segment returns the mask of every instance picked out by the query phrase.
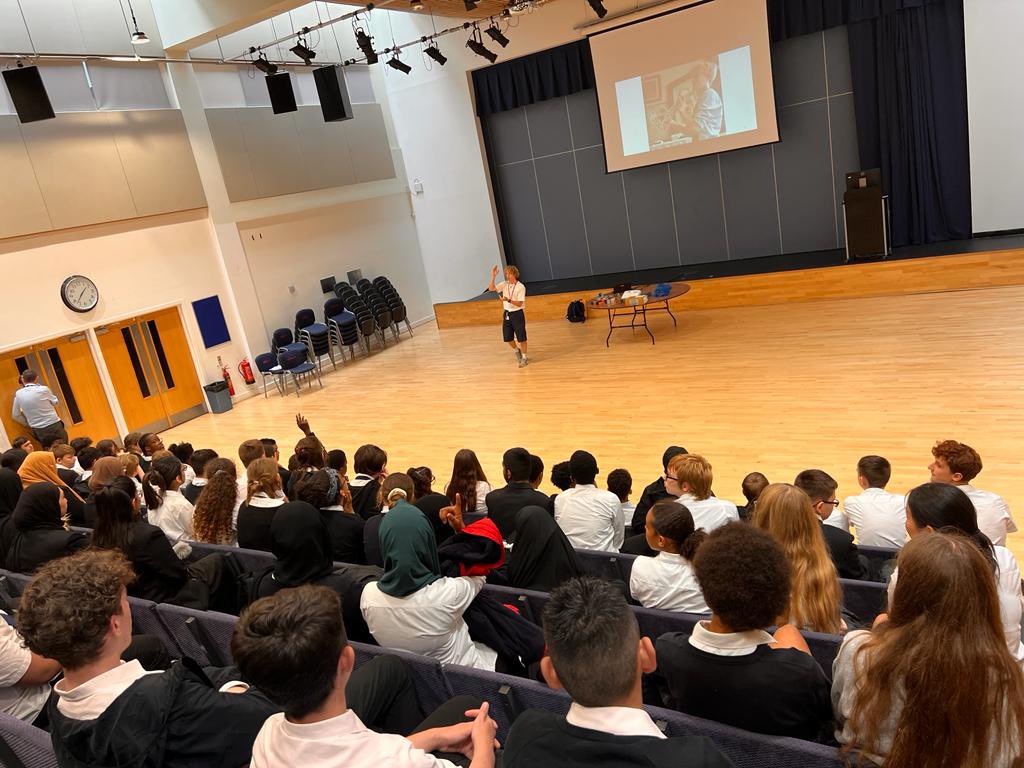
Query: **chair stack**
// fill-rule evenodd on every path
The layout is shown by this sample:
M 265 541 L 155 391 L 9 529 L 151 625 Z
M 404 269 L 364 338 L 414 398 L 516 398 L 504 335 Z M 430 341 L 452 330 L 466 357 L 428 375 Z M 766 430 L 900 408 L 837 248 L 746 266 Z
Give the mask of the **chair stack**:
M 331 343 L 337 345 L 340 354 L 344 363 L 344 347 L 348 345 L 351 356 L 354 360 L 355 354 L 354 348 L 360 341 L 358 326 L 355 314 L 346 308 L 342 299 L 335 297 L 327 300 L 324 305 L 324 321 L 328 327 Z
M 279 355 L 283 352 L 287 351 L 291 352 L 296 351 L 309 352 L 304 343 L 296 341 L 294 336 L 291 330 L 287 328 L 279 328 L 274 331 L 272 338 L 272 350 L 275 355 Z
M 310 361 L 305 350 L 301 351 L 295 350 L 284 350 L 277 357 L 282 370 L 282 375 L 290 374 L 295 384 L 297 397 L 299 394 L 301 377 L 308 378 L 310 374 L 315 374 L 322 390 L 323 385 L 320 379 L 320 374 L 316 364 Z M 284 382 L 285 393 L 287 390 L 287 378 Z
M 377 289 L 368 279 L 362 279 L 357 284 L 357 288 L 361 296 L 370 308 L 380 333 L 383 344 L 388 328 L 392 331 L 397 342 L 398 335 L 394 328 L 394 322 L 391 310 L 381 293 Z
M 402 299 L 397 291 L 386 277 L 379 276 L 372 281 L 374 286 L 380 293 L 391 310 L 394 326 L 396 333 L 400 331 L 399 324 L 404 322 L 411 338 L 413 334 L 412 328 L 407 315 L 407 310 Z
M 267 398 L 267 390 L 266 381 L 268 377 L 273 378 L 280 394 L 283 396 L 284 393 L 281 386 L 281 378 L 285 373 L 283 369 L 279 364 L 277 356 L 271 352 L 259 354 L 255 358 L 255 363 L 257 370 L 263 378 L 263 386 L 265 398 Z
M 308 347 L 310 360 L 315 361 L 318 368 L 322 371 L 322 356 L 327 355 L 331 362 L 332 366 L 336 368 L 328 325 L 316 321 L 314 311 L 310 308 L 302 308 L 296 314 L 295 319 L 296 337 Z
M 380 338 L 377 332 L 376 322 L 372 313 L 369 308 L 354 288 L 345 281 L 339 281 L 335 287 L 335 293 L 342 301 L 345 307 L 356 316 L 357 328 L 367 354 L 370 352 L 370 337 Z

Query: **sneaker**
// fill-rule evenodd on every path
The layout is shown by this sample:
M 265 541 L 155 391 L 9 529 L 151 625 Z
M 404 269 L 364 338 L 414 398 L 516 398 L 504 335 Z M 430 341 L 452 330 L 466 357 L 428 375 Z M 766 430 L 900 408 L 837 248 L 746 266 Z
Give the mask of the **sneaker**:
M 520 368 L 526 367 L 529 361 L 527 357 L 520 354 L 519 357 L 519 362 L 518 364 Z
M 520 349 L 517 348 L 514 350 L 517 361 L 520 365 L 521 367 L 524 358 Z

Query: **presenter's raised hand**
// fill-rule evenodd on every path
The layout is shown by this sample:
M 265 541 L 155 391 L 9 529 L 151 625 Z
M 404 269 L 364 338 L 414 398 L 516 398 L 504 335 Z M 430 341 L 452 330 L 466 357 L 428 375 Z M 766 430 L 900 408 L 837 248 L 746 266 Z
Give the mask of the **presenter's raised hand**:
M 493 266 L 491 271 L 491 275 L 492 281 L 498 274 L 499 269 L 497 265 Z

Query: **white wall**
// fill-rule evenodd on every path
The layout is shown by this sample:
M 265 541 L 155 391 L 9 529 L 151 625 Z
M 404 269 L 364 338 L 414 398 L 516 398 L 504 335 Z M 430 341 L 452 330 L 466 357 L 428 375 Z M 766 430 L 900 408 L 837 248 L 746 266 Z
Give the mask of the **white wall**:
M 964 0 L 967 71 L 973 228 L 975 232 L 997 231 L 1024 227 L 1024 186 L 1021 181 L 1021 173 L 1024 169 L 1024 143 L 1021 139 L 1021 127 L 1024 123 L 1024 81 L 1020 75 L 1024 60 L 1020 46 L 1020 33 L 1024 28 L 1024 3 L 1019 0 Z

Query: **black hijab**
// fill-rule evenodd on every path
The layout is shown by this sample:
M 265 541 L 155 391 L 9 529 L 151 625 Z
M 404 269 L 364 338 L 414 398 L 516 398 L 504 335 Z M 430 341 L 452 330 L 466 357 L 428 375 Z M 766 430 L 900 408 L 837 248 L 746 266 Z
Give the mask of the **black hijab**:
M 16 471 L 6 468 L 0 468 L 0 518 L 6 517 L 13 513 L 22 491 L 22 482 Z
M 16 472 L 27 457 L 28 453 L 22 449 L 12 448 L 0 455 L 0 467 L 12 470 Z
M 63 530 L 64 526 L 61 519 L 60 502 L 61 489 L 53 483 L 35 483 L 22 491 L 12 515 L 13 522 L 18 531 L 23 532 L 35 530 Z
M 297 587 L 328 576 L 333 572 L 332 545 L 328 530 L 319 510 L 305 502 L 288 502 L 278 508 L 270 527 L 271 549 L 277 560 L 273 570 L 274 581 L 285 587 Z
M 538 506 L 528 506 L 518 512 L 515 519 L 515 541 L 508 563 L 508 578 L 511 585 L 518 588 L 549 592 L 571 578 L 579 576 L 581 572 L 571 544 L 548 511 Z

